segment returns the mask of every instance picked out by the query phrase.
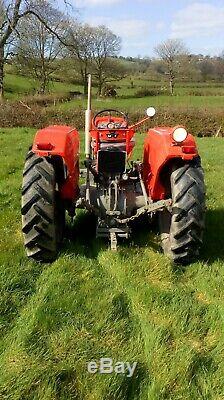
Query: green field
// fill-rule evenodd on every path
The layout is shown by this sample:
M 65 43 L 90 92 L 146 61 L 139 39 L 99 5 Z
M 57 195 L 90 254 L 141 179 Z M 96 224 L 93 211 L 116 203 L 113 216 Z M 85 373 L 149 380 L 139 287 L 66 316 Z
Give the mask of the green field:
M 167 92 L 167 81 L 150 81 L 147 77 L 143 78 L 133 77 L 134 88 L 130 87 L 130 78 L 126 78 L 120 81 L 115 83 L 118 96 L 116 99 L 105 98 L 99 99 L 96 98 L 96 87 L 93 88 L 93 94 L 95 97 L 93 100 L 93 107 L 96 109 L 115 108 L 126 111 L 143 110 L 150 106 L 154 106 L 158 109 L 165 107 L 172 109 L 174 108 L 183 111 L 190 109 L 199 109 L 215 111 L 223 110 L 224 106 L 224 88 L 222 83 L 209 82 L 205 83 L 187 82 L 177 83 L 175 91 L 175 96 L 170 96 Z M 34 95 L 37 88 L 37 82 L 28 77 L 7 73 L 5 80 L 5 91 L 6 99 L 11 100 L 18 100 Z M 84 92 L 82 86 L 75 84 L 59 82 L 51 82 L 49 86 L 50 93 L 55 96 L 65 94 L 74 91 Z M 86 109 L 86 99 L 74 99 L 76 100 L 68 101 L 56 107 L 60 110 L 68 110 L 79 107 Z M 164 94 L 155 96 L 149 96 L 137 98 L 136 94 L 139 90 L 150 89 L 154 90 L 162 88 L 165 90 Z
M 131 98 L 125 99 L 121 98 L 109 99 L 93 99 L 93 108 L 98 110 L 108 108 L 115 108 L 121 110 L 128 110 L 132 112 L 136 110 L 142 110 L 144 112 L 147 107 L 152 106 L 156 107 L 159 111 L 160 108 L 167 107 L 171 109 L 180 109 L 180 111 L 186 111 L 189 109 L 204 109 L 217 111 L 218 110 L 223 110 L 224 106 L 224 96 L 191 96 L 179 95 L 171 97 L 172 96 L 165 95 L 161 96 L 157 96 L 138 98 Z M 62 104 L 58 106 L 58 109 L 63 110 L 68 110 L 74 108 L 80 107 L 82 109 L 86 109 L 86 101 L 81 99 L 77 99 Z
M 158 235 L 148 227 L 141 227 L 132 240 L 121 245 L 117 253 L 111 252 L 104 241 L 95 240 L 90 218 L 84 214 L 79 215 L 73 227 L 71 225 L 57 261 L 47 265 L 28 261 L 24 253 L 20 221 L 20 192 L 23 163 L 26 149 L 32 140 L 34 129 L 0 129 L 0 149 L 2 164 L 0 175 L 1 238 L 0 243 L 0 314 L 0 350 L 0 399 L 25 400 L 133 400 L 180 400 L 224 400 L 224 360 L 223 356 L 224 340 L 224 245 L 224 192 L 223 139 L 197 139 L 206 176 L 207 192 L 207 218 L 205 238 L 200 260 L 184 269 L 172 266 L 167 258 L 160 251 Z M 98 360 L 102 357 L 111 357 L 115 361 L 138 362 L 136 371 L 132 379 L 122 375 L 92 375 L 87 372 L 87 361 Z M 136 157 L 140 155 L 143 135 L 138 137 Z
M 5 93 L 6 99 L 11 100 L 15 100 L 20 99 L 28 95 L 33 95 L 37 89 L 37 83 L 32 79 L 28 77 L 11 74 L 6 74 L 5 81 Z M 64 93 L 75 90 L 82 90 L 82 87 L 78 85 L 68 84 L 60 82 L 51 82 L 49 86 L 49 91 L 53 93 Z

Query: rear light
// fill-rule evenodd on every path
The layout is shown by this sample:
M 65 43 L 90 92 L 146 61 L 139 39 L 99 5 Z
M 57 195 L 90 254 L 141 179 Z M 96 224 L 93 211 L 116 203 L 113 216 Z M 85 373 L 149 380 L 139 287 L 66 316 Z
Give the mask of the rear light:
M 37 145 L 36 145 L 38 150 L 49 151 L 53 150 L 54 146 L 50 143 L 37 143 Z
M 182 149 L 183 153 L 189 154 L 193 154 L 197 153 L 197 150 L 195 146 L 183 146 Z

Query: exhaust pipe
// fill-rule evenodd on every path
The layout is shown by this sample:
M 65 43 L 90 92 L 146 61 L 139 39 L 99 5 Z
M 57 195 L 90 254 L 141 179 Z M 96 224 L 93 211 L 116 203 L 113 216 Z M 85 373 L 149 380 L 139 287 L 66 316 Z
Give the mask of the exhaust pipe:
M 88 76 L 88 96 L 87 109 L 85 112 L 85 153 L 86 159 L 89 159 L 91 154 L 91 147 L 90 143 L 91 139 L 90 137 L 91 123 L 92 116 L 91 103 L 91 91 L 92 79 L 90 73 Z
M 90 167 L 91 147 L 91 140 L 90 133 L 92 120 L 91 99 L 91 87 L 92 81 L 90 73 L 88 76 L 88 95 L 87 108 L 85 112 L 85 147 L 86 165 L 87 169 L 86 182 L 86 189 L 85 198 L 87 203 L 90 204 Z

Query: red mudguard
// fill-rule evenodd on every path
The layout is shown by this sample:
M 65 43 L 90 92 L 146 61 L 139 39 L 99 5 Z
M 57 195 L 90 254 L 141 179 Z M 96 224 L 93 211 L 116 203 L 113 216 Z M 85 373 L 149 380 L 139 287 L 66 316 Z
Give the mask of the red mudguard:
M 152 200 L 161 200 L 166 198 L 166 190 L 161 178 L 161 174 L 165 166 L 169 164 L 172 159 L 180 159 L 188 161 L 198 156 L 197 146 L 194 137 L 189 134 L 186 140 L 180 144 L 178 144 L 173 140 L 172 135 L 175 128 L 163 127 L 157 127 L 159 128 L 150 129 L 145 140 L 144 147 L 143 170 L 143 177 L 148 195 L 151 196 Z
M 65 169 L 67 172 L 65 178 L 65 180 L 60 187 L 60 191 L 62 199 L 70 200 L 74 200 L 77 198 L 79 191 L 79 146 L 80 144 L 79 135 L 76 129 L 68 126 L 52 126 L 39 130 L 36 134 L 32 149 L 32 151 L 41 156 L 55 157 L 58 156 L 62 158 Z

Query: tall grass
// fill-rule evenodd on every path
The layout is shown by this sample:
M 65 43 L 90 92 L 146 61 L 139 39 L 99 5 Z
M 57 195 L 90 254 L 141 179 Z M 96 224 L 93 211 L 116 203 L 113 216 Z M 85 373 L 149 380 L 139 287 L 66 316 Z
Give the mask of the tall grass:
M 145 400 L 182 399 L 191 400 L 206 399 L 222 400 L 224 391 L 223 375 L 224 371 L 223 351 L 224 343 L 223 314 L 224 284 L 224 248 L 223 244 L 224 230 L 224 200 L 223 159 L 224 143 L 222 139 L 198 139 L 199 146 L 206 175 L 207 191 L 207 225 L 204 244 L 200 259 L 186 268 L 173 267 L 160 250 L 158 235 L 146 223 L 135 228 L 135 233 L 130 241 L 121 243 L 117 253 L 111 252 L 105 242 L 94 238 L 94 222 L 84 213 L 79 213 L 74 225 L 70 224 L 58 260 L 51 264 L 43 265 L 27 260 L 24 254 L 20 220 L 20 193 L 22 169 L 25 153 L 34 133 L 34 129 L 2 129 L 0 133 L 0 152 L 2 163 L 0 171 L 0 205 L 1 209 L 0 230 L 0 326 L 0 399 L 20 400 L 25 399 L 56 400 L 80 399 L 97 400 Z M 111 356 L 115 361 L 138 361 L 136 371 L 131 379 L 123 375 L 92 375 L 87 372 L 87 361 L 98 359 Z M 136 137 L 139 141 L 135 156 L 140 158 L 143 136 Z

